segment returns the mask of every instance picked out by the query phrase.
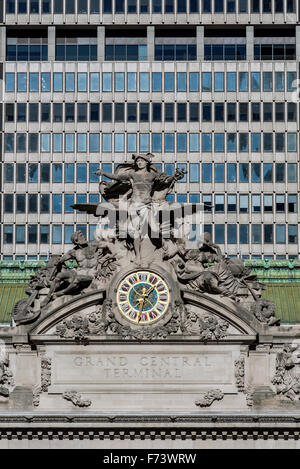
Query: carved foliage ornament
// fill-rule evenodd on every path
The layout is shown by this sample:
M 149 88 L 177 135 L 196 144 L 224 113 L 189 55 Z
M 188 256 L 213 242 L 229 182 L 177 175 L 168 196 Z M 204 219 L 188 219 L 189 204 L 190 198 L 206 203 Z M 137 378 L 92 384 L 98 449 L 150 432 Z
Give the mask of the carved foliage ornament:
M 235 360 L 235 372 L 234 370 L 236 383 L 237 388 L 240 392 L 243 391 L 244 391 L 245 385 L 245 359 L 242 357 L 237 360 Z
M 285 345 L 282 351 L 277 354 L 276 361 L 276 367 L 275 374 L 272 380 L 272 382 L 275 386 L 277 394 L 282 396 L 283 398 L 288 399 L 292 401 L 298 401 L 300 392 L 300 376 L 295 375 L 295 368 L 296 362 L 293 354 L 298 347 L 299 346 Z
M 41 385 L 35 389 L 34 393 L 33 394 L 33 404 L 35 407 L 39 406 L 41 393 L 46 392 L 48 392 L 49 387 L 51 384 L 51 370 L 52 364 L 51 359 L 47 357 L 43 357 L 41 360 Z
M 219 389 L 212 389 L 203 394 L 200 399 L 195 401 L 195 405 L 201 407 L 206 407 L 211 406 L 214 401 L 218 400 L 222 400 L 224 396 L 224 393 Z
M 9 368 L 9 361 L 8 356 L 1 361 L 0 362 L 0 396 L 7 397 L 9 397 L 10 391 L 9 387 L 10 388 L 14 383 L 13 379 L 13 375 L 10 369 Z
M 91 405 L 91 401 L 87 399 L 83 399 L 81 395 L 75 391 L 68 391 L 64 393 L 62 397 L 66 400 L 72 402 L 74 406 L 79 407 L 88 407 Z

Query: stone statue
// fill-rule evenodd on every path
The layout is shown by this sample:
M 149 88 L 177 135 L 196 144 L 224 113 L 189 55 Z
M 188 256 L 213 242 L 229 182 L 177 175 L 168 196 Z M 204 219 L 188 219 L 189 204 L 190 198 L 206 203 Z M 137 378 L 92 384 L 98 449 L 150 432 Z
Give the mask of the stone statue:
M 71 235 L 71 241 L 76 246 L 59 259 L 59 263 L 62 267 L 62 271 L 56 275 L 51 285 L 48 295 L 43 302 L 42 306 L 46 306 L 51 299 L 76 292 L 79 292 L 90 285 L 95 276 L 97 267 L 97 252 L 101 249 L 98 243 L 88 243 L 85 237 L 81 231 L 77 231 Z M 78 269 L 69 269 L 64 266 L 64 262 L 71 259 L 75 259 L 78 265 Z M 63 288 L 60 288 L 64 285 L 67 285 Z

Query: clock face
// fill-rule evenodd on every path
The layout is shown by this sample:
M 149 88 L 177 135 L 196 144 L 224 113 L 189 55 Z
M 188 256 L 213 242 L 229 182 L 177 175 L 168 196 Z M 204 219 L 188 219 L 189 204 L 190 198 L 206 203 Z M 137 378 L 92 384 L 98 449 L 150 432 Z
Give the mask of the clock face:
M 139 324 L 149 324 L 154 322 L 161 318 L 166 313 L 170 299 L 169 289 L 165 281 L 158 275 L 149 271 L 138 271 L 128 275 L 121 281 L 117 290 L 117 304 L 122 315 L 132 322 Z

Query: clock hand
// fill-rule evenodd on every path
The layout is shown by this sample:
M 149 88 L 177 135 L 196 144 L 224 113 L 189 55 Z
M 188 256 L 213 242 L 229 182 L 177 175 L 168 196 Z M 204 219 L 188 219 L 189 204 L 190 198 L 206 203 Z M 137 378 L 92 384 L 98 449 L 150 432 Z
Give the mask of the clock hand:
M 152 291 L 154 290 L 155 286 L 151 286 L 153 287 L 149 287 L 151 288 L 149 289 L 145 292 L 145 296 L 148 296 L 151 292 Z

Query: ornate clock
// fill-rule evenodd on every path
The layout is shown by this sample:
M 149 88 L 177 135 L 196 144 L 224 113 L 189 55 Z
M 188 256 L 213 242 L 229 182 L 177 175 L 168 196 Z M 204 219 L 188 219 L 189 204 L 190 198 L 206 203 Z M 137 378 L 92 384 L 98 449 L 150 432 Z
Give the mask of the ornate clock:
M 119 282 L 117 289 L 117 305 L 122 316 L 133 323 L 143 325 L 150 324 L 158 320 L 164 316 L 168 308 L 170 300 L 170 293 L 167 283 L 157 274 L 147 270 L 141 270 L 129 274 Z

